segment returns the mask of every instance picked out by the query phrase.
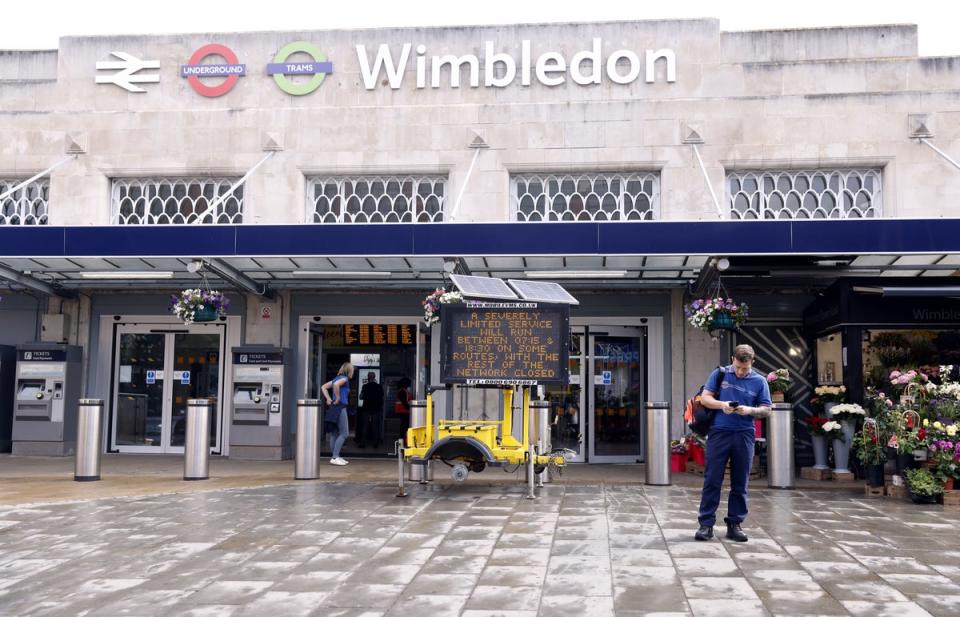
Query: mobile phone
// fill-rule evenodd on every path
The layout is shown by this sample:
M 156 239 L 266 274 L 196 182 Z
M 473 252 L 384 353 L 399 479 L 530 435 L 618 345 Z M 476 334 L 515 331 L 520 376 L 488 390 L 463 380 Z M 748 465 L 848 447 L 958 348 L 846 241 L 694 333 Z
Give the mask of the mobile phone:
M 736 408 L 739 406 L 739 402 L 733 401 L 735 402 L 730 402 L 728 403 L 730 407 L 735 409 Z

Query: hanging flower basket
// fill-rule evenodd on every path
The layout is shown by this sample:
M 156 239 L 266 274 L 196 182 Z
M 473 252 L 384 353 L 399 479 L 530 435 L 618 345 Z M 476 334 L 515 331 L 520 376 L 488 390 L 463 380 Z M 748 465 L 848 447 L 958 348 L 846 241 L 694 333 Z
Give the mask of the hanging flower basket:
M 422 303 L 424 310 L 424 319 L 427 324 L 433 324 L 439 322 L 440 318 L 441 304 L 448 304 L 463 303 L 464 299 L 461 293 L 457 291 L 452 291 L 448 292 L 440 287 L 426 297 Z
M 719 330 L 735 331 L 739 329 L 747 319 L 748 313 L 748 307 L 746 303 L 738 303 L 729 298 L 716 297 L 695 299 L 684 307 L 685 316 L 690 324 L 695 328 L 704 330 L 712 333 Z
M 229 301 L 222 292 L 197 289 L 187 289 L 176 295 L 171 296 L 171 312 L 187 325 L 197 322 L 210 322 L 226 316 L 229 306 Z

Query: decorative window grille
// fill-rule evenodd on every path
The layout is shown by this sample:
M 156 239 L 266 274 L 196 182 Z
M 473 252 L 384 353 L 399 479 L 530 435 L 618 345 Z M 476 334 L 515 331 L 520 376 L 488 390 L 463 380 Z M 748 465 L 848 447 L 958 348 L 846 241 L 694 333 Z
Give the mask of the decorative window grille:
M 113 180 L 111 194 L 113 224 L 122 225 L 205 224 L 238 224 L 243 222 L 243 204 L 244 184 L 239 187 L 215 208 L 214 212 L 208 212 L 210 205 L 229 190 L 238 178 L 195 178 L 119 178 Z
M 353 176 L 349 177 L 317 177 L 308 179 L 308 220 L 317 223 L 384 223 L 407 222 L 441 222 L 444 217 L 447 183 L 446 176 Z
M 583 173 L 579 174 L 531 174 L 515 175 L 511 177 L 511 191 L 512 207 L 518 221 L 629 221 L 654 220 L 660 218 L 660 179 L 657 173 Z
M 48 221 L 49 179 L 45 178 L 33 182 L 0 200 L 0 225 L 46 225 Z M 24 180 L 23 179 L 0 179 L 0 194 L 5 193 Z
M 732 172 L 727 174 L 727 201 L 731 219 L 749 220 L 754 219 L 823 219 L 876 218 L 882 215 L 882 179 L 880 170 L 866 169 L 825 170 L 751 171 Z

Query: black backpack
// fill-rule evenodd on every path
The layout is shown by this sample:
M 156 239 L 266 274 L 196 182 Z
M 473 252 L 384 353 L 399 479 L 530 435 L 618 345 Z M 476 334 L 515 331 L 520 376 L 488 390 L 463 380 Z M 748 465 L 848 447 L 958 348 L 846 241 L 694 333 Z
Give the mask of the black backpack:
M 703 406 L 700 399 L 704 388 L 702 385 L 698 391 L 687 403 L 685 415 L 687 422 L 688 429 L 695 434 L 702 436 L 707 436 L 714 422 L 716 414 L 718 410 L 714 409 L 709 409 Z M 718 397 L 725 377 L 725 372 L 724 368 L 718 366 L 718 375 L 715 386 L 711 390 Z

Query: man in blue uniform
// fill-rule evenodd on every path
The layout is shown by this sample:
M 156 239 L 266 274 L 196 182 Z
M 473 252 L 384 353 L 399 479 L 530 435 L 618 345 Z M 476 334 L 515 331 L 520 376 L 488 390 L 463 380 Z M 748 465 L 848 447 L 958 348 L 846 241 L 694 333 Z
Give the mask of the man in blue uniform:
M 705 473 L 699 515 L 699 528 L 694 536 L 696 540 L 705 541 L 712 538 L 726 464 L 730 460 L 731 476 L 727 516 L 725 520 L 727 527 L 726 537 L 737 542 L 745 542 L 749 539 L 740 527 L 747 515 L 747 488 L 754 451 L 755 440 L 754 417 L 763 417 L 770 413 L 771 398 L 768 384 L 764 376 L 753 370 L 754 350 L 750 345 L 738 345 L 734 351 L 731 365 L 714 370 L 708 378 L 701 396 L 701 403 L 706 408 L 718 410 L 707 440 Z M 724 373 L 718 392 L 713 391 L 717 386 L 721 369 Z

